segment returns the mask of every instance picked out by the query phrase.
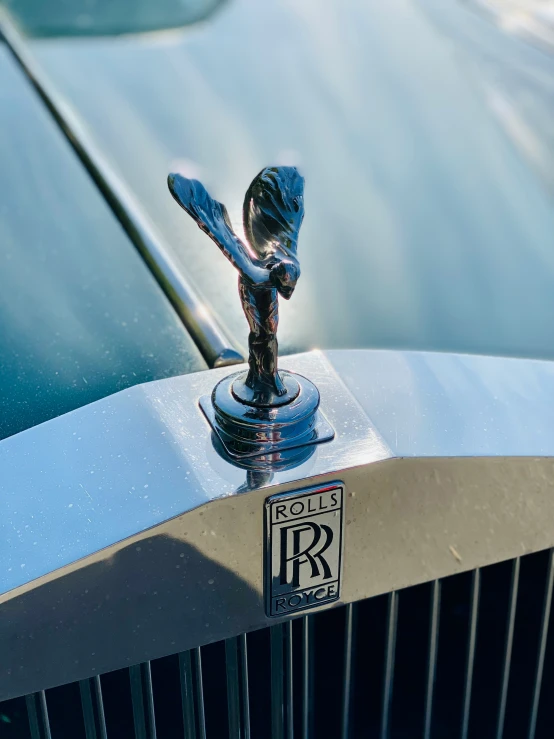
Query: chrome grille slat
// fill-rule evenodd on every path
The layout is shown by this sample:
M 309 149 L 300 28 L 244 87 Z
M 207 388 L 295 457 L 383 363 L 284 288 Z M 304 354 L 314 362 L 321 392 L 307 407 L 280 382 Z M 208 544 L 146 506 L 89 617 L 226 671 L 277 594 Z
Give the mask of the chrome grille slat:
M 313 714 L 313 649 L 312 645 L 313 637 L 313 617 L 305 616 L 302 620 L 302 739 L 311 739 Z
M 226 672 L 227 693 L 229 732 L 230 739 L 241 739 L 242 735 L 242 730 L 239 682 L 238 650 L 237 643 L 237 638 L 226 639 L 225 646 Z
M 92 698 L 89 680 L 82 680 L 79 684 L 85 729 L 86 739 L 96 739 L 97 735 Z
M 93 683 L 93 693 L 96 699 L 96 707 L 98 714 L 99 734 L 101 739 L 107 739 L 107 735 L 106 722 L 103 701 L 101 682 L 100 676 L 96 676 L 92 679 Z
M 513 561 L 509 608 L 506 632 L 506 641 L 499 707 L 497 724 L 496 739 L 502 739 L 503 735 L 510 673 L 512 651 L 517 602 L 521 558 L 518 557 Z
M 250 720 L 250 696 L 249 689 L 248 662 L 247 643 L 246 634 L 241 634 L 238 638 L 238 642 L 239 662 L 241 670 L 241 684 L 242 700 L 243 718 L 244 734 L 243 732 L 244 739 L 250 739 L 251 735 Z
M 37 709 L 35 703 L 36 699 L 36 693 L 31 695 L 26 696 L 26 702 L 31 739 L 41 739 L 41 732 L 40 730 Z
M 247 653 L 246 634 L 226 640 L 225 645 L 226 675 L 229 733 L 230 739 L 250 739 L 250 727 L 249 704 Z
M 283 645 L 284 637 L 282 624 L 270 627 L 271 659 L 271 713 L 272 739 L 284 739 L 285 735 L 285 720 L 284 711 L 285 707 L 284 696 L 284 664 Z
M 192 664 L 191 653 L 188 651 L 179 654 L 179 669 L 181 696 L 181 706 L 183 719 L 184 735 L 185 739 L 197 739 L 198 735 L 196 728 L 194 689 L 194 682 L 192 670 Z
M 79 684 L 85 729 L 86 739 L 107 739 L 106 721 L 104 712 L 101 683 L 99 675 L 93 678 L 80 681 Z
M 381 739 L 388 739 L 390 726 L 390 716 L 392 701 L 393 689 L 394 669 L 398 608 L 398 594 L 394 591 L 388 595 L 388 602 L 387 625 L 385 651 L 385 663 L 383 695 L 381 729 Z
M 293 676 L 293 626 L 292 621 L 288 621 L 284 626 L 285 667 L 285 709 L 287 733 L 287 739 L 293 739 L 294 733 L 294 717 L 293 713 L 294 709 Z
M 471 694 L 473 682 L 473 675 L 475 660 L 475 652 L 477 632 L 479 600 L 480 586 L 480 570 L 478 569 L 472 573 L 472 579 L 470 607 L 470 617 L 465 681 L 464 692 L 462 720 L 461 739 L 467 739 L 468 735 L 471 700 Z
M 440 581 L 436 580 L 432 583 L 431 598 L 431 612 L 429 636 L 429 650 L 426 695 L 424 734 L 424 739 L 430 739 L 432 718 L 434 688 L 435 684 L 439 632 L 440 608 Z
M 129 668 L 129 673 L 133 711 L 133 717 L 135 729 L 135 735 L 136 739 L 157 739 L 156 730 L 152 682 L 150 662 L 146 662 L 139 665 Z
M 550 618 L 553 588 L 554 582 L 554 550 L 550 550 L 549 557 L 546 586 L 545 591 L 538 652 L 537 663 L 529 728 L 528 739 L 534 739 L 536 731 L 537 720 L 542 683 Z
M 350 735 L 352 695 L 353 668 L 354 660 L 355 630 L 355 621 L 356 609 L 355 604 L 348 604 L 345 609 L 344 669 L 343 679 L 344 683 L 342 699 L 342 718 L 341 735 L 342 739 L 347 739 Z
M 37 693 L 26 696 L 26 701 L 31 739 L 52 739 L 45 691 L 43 690 Z
M 192 650 L 191 658 L 194 669 L 196 686 L 196 704 L 198 727 L 198 733 L 199 739 L 206 739 L 206 728 L 205 711 L 202 666 L 202 659 L 201 648 L 199 647 Z

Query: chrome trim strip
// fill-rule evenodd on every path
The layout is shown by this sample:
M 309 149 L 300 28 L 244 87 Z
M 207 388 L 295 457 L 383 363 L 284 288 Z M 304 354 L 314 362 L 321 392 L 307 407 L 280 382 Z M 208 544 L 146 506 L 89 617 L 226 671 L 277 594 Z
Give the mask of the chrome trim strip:
M 222 367 L 243 362 L 243 357 L 211 312 L 176 265 L 155 226 L 145 214 L 127 184 L 114 170 L 93 142 L 85 127 L 69 105 L 59 95 L 30 52 L 16 26 L 6 10 L 0 8 L 0 34 L 16 60 L 42 99 L 70 144 L 81 161 L 130 239 L 141 255 L 197 345 L 209 366 Z

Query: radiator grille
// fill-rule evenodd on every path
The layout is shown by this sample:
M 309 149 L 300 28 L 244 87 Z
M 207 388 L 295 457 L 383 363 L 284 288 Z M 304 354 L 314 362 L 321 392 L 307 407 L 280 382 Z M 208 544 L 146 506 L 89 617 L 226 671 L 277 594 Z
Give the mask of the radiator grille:
M 8 739 L 216 739 L 279 739 L 333 737 L 417 738 L 511 739 L 552 737 L 554 730 L 554 639 L 549 632 L 554 568 L 551 550 L 309 616 L 186 652 L 20 698 L 0 704 L 0 737 Z

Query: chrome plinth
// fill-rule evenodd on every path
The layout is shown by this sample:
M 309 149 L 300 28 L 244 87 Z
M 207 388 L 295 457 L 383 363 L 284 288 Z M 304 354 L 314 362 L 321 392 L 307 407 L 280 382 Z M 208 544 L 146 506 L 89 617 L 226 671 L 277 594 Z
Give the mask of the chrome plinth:
M 249 390 L 245 383 L 246 371 L 228 375 L 216 385 L 211 397 L 204 396 L 198 402 L 227 454 L 234 459 L 241 459 L 279 454 L 284 451 L 330 440 L 334 437 L 334 431 L 319 409 L 320 395 L 315 385 L 303 376 L 289 372 L 280 372 L 282 383 L 287 391 L 284 395 L 274 398 L 270 404 L 264 406 L 256 405 L 254 398 L 250 399 Z

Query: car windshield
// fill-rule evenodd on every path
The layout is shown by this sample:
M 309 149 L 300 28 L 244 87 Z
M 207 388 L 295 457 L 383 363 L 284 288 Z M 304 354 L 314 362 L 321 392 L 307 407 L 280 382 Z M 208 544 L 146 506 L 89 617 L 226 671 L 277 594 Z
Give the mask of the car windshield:
M 209 15 L 221 4 L 223 0 L 140 0 L 6 0 L 1 3 L 12 15 L 27 34 L 35 36 L 94 35 L 107 35 L 153 31 L 183 26 L 201 20 Z

